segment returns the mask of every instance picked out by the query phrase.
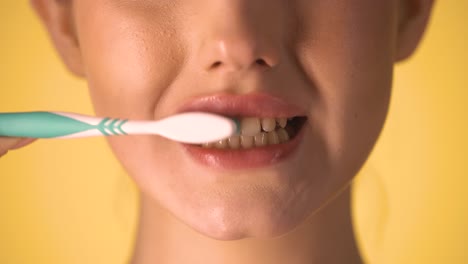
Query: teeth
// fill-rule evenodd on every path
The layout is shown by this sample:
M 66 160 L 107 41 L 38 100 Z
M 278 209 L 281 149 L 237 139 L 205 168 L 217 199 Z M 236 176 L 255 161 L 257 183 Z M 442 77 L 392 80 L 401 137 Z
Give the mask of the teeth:
M 263 118 L 261 122 L 261 124 L 263 131 L 270 132 L 275 130 L 276 126 L 276 120 L 273 118 Z
M 247 148 L 245 149 L 253 147 L 254 141 L 254 137 L 252 136 L 241 135 L 240 138 L 240 140 L 242 148 Z
M 276 120 L 278 124 L 281 128 L 285 128 L 287 123 L 287 118 L 277 118 Z
M 203 145 L 202 143 L 202 147 L 206 148 L 210 148 L 214 147 L 214 143 L 204 143 Z
M 254 136 L 255 147 L 256 146 L 264 146 L 268 144 L 268 140 L 267 133 L 263 132 L 261 132 Z
M 279 138 L 277 133 L 275 132 L 277 131 L 271 131 L 273 132 L 268 132 L 267 134 L 268 138 L 268 142 L 270 145 L 275 144 L 279 144 Z
M 287 124 L 293 118 L 260 118 L 251 117 L 247 118 L 242 118 L 240 121 L 241 131 L 239 135 L 230 136 L 230 138 L 214 142 L 202 144 L 201 147 L 206 148 L 229 149 L 249 149 L 255 147 L 261 147 L 269 145 L 273 145 L 283 143 L 289 141 L 290 137 L 285 128 Z
M 216 148 L 223 149 L 227 148 L 227 140 L 225 139 L 226 140 L 221 140 L 216 142 L 215 145 Z
M 238 149 L 240 146 L 240 136 L 236 135 L 234 136 L 233 136 L 229 138 L 228 139 L 228 144 L 231 149 Z
M 261 131 L 261 123 L 259 118 L 243 118 L 241 121 L 241 134 L 244 135 L 253 137 Z
M 279 142 L 281 143 L 285 142 L 289 140 L 289 136 L 287 132 L 284 128 L 281 128 L 277 130 L 278 138 L 279 138 Z

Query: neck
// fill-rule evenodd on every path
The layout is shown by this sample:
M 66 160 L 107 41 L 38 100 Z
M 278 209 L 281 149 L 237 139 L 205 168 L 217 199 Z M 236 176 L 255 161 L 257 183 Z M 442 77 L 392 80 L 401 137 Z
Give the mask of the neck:
M 256 264 L 269 263 L 267 264 L 284 263 L 306 264 L 325 263 L 329 264 L 340 263 L 362 263 L 353 233 L 350 205 L 350 187 L 347 187 L 343 192 L 296 229 L 282 236 L 268 240 L 262 240 L 251 238 L 232 241 L 223 241 L 215 240 L 200 234 L 186 226 L 148 197 L 142 194 L 141 201 L 140 221 L 132 264 L 149 264 L 202 263 L 207 264 L 222 263 L 229 264 L 233 263 Z

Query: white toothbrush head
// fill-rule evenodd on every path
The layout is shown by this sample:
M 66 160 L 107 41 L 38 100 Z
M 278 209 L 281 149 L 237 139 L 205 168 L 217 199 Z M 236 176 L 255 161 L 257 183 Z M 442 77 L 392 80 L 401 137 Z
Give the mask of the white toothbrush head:
M 239 132 L 239 122 L 235 119 L 230 118 L 215 114 L 203 112 L 188 112 L 174 115 L 158 121 L 158 134 L 169 139 L 183 143 L 196 144 L 201 144 L 221 140 L 229 137 Z

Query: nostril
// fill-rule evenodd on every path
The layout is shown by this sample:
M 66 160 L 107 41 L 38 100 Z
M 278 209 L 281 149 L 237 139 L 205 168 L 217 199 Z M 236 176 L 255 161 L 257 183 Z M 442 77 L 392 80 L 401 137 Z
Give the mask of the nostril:
M 266 61 L 262 59 L 258 59 L 254 62 L 257 64 L 261 66 L 268 66 L 266 62 L 264 62 Z
M 222 62 L 221 61 L 217 61 L 215 62 L 211 65 L 211 69 L 214 69 L 219 67 L 220 65 L 221 67 Z
M 243 65 L 238 65 L 235 63 L 226 63 L 222 61 L 219 60 L 214 62 L 210 65 L 209 70 L 211 70 L 218 69 L 222 67 L 227 67 L 235 70 L 239 70 L 244 67 L 241 66 Z M 250 65 L 252 66 L 256 65 L 257 66 L 266 67 L 270 67 L 270 66 L 265 60 L 260 58 L 261 59 L 257 59 Z

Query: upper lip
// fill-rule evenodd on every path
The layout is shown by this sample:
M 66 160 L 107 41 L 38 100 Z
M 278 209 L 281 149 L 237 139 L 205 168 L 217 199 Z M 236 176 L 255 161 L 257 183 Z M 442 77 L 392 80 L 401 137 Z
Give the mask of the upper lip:
M 305 115 L 305 111 L 293 103 L 267 93 L 253 93 L 249 94 L 238 95 L 230 94 L 220 94 L 201 97 L 191 99 L 180 107 L 177 112 L 200 111 L 235 117 L 284 117 L 303 116 Z

